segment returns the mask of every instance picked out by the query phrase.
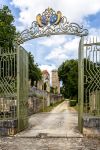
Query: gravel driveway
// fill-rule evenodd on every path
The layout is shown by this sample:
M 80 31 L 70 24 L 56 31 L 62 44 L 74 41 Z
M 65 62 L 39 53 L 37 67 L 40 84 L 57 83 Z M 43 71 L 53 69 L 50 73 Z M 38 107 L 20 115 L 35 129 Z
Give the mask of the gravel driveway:
M 37 137 L 41 136 L 56 137 L 82 137 L 82 136 L 79 132 L 77 128 L 78 128 L 78 116 L 77 112 L 73 111 L 70 111 L 68 108 L 68 103 L 69 102 L 65 101 L 64 102 L 60 104 L 51 111 L 52 112 L 46 113 L 39 113 L 34 115 L 30 117 L 29 122 L 29 129 L 26 130 L 17 135 L 17 136 L 24 137 Z
M 99 139 L 95 139 L 83 137 L 84 136 L 80 134 L 77 128 L 78 124 L 78 117 L 77 112 L 69 110 L 67 101 L 64 101 L 64 102 L 60 104 L 56 107 L 49 113 L 40 113 L 32 115 L 29 120 L 29 128 L 22 132 L 18 134 L 14 137 L 4 138 L 0 138 L 0 150 L 100 150 L 100 143 Z

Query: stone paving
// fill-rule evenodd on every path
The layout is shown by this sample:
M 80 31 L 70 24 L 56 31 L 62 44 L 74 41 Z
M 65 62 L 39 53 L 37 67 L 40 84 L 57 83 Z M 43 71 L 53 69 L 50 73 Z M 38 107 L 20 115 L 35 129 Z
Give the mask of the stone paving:
M 100 141 L 98 139 L 82 138 L 25 138 L 13 137 L 11 138 L 4 138 L 0 139 L 0 150 L 100 150 Z
M 69 104 L 65 101 L 59 105 L 49 113 L 39 113 L 34 115 L 30 117 L 29 122 L 29 128 L 13 137 L 6 137 L 0 138 L 0 150 L 100 150 L 100 141 L 99 139 L 87 138 L 80 134 L 77 128 L 77 122 L 78 120 L 77 113 L 74 111 L 69 110 L 68 105 Z

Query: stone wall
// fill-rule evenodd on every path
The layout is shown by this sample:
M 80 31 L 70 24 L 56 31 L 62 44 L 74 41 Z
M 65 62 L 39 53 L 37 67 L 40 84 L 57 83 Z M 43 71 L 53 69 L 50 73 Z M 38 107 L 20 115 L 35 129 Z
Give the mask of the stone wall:
M 19 131 L 17 131 L 18 127 L 18 120 L 17 119 L 14 119 L 10 120 L 0 120 L 0 136 L 9 136 L 10 134 L 10 136 L 15 134 Z
M 83 118 L 83 134 L 88 135 L 86 136 L 91 136 L 100 137 L 100 117 L 92 116 L 87 116 Z
M 42 111 L 43 107 L 43 99 L 38 98 L 33 96 L 30 96 L 28 100 L 28 115 L 33 115 L 31 114 L 36 113 Z M 44 105 L 46 108 L 47 104 L 47 103 L 45 99 L 44 100 Z
M 28 101 L 28 115 L 31 115 L 35 113 L 41 112 L 43 109 L 43 97 L 44 99 L 44 108 L 45 108 L 60 101 L 62 101 L 63 97 L 61 95 L 57 95 L 51 94 L 47 92 L 38 90 L 34 91 L 36 90 L 32 90 L 31 92 L 30 90 Z M 13 119 L 2 119 L 4 118 L 3 115 L 7 114 L 7 115 L 12 112 L 12 116 L 13 115 L 13 111 L 12 111 L 9 109 L 6 109 L 6 106 L 5 109 L 8 112 L 3 113 L 5 114 L 0 113 L 1 120 L 0 121 L 0 135 L 5 136 L 11 136 L 17 133 L 18 131 L 18 121 L 16 116 L 16 119 L 12 118 Z M 9 108 L 10 108 L 11 105 L 12 107 L 12 102 L 11 104 L 9 100 L 8 103 L 9 101 Z M 17 111 L 17 107 L 18 106 L 14 107 Z M 2 110 L 1 108 L 0 110 Z
M 54 94 L 50 94 L 50 104 L 54 104 L 63 100 L 63 97 L 60 95 Z
M 48 93 L 46 96 L 45 98 L 44 96 L 44 101 L 42 96 L 41 98 L 30 95 L 28 101 L 28 114 L 31 115 L 35 113 L 39 112 L 43 110 L 43 100 L 44 102 L 44 108 L 45 108 L 51 105 L 52 104 L 54 104 L 63 100 L 63 97 L 61 95 L 57 95 Z

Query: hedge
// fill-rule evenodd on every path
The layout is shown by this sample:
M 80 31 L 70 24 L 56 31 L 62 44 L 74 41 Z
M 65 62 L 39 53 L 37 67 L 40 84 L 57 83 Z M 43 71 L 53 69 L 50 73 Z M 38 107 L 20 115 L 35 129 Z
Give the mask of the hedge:
M 76 106 L 77 100 L 70 100 L 70 106 Z

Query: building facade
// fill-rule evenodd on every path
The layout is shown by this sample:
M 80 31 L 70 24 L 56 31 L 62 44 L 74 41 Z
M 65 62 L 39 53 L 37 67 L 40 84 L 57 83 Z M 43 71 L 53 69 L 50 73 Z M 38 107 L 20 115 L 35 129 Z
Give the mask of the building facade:
M 50 75 L 47 70 L 43 70 L 42 73 L 42 80 L 38 82 L 37 87 L 38 89 L 48 91 L 46 92 L 50 92 Z
M 56 93 L 60 94 L 60 83 L 59 79 L 58 72 L 57 70 L 52 70 L 52 87 L 54 91 L 55 95 Z

